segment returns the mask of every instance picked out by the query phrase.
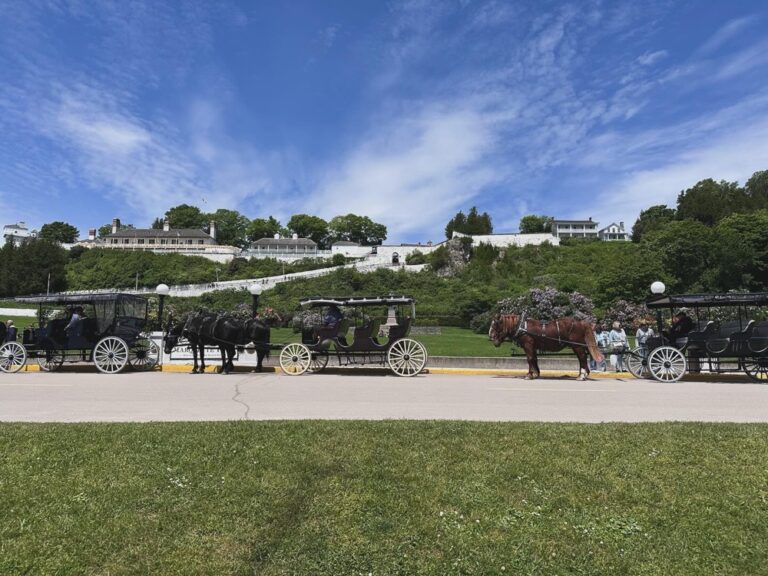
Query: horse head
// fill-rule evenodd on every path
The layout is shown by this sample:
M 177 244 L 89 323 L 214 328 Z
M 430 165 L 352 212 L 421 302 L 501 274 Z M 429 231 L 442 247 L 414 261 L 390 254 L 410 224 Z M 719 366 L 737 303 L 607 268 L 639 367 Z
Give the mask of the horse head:
M 261 343 L 268 343 L 270 340 L 270 327 L 267 323 L 260 319 L 251 319 L 246 322 L 245 329 L 246 334 L 245 335 L 248 342 Z
M 166 332 L 164 343 L 164 349 L 166 354 L 170 354 L 180 339 L 184 328 L 184 322 L 173 323 L 169 321 Z
M 515 336 L 519 328 L 521 320 L 521 316 L 514 314 L 498 314 L 492 319 L 489 331 L 489 338 L 497 348 L 506 340 Z

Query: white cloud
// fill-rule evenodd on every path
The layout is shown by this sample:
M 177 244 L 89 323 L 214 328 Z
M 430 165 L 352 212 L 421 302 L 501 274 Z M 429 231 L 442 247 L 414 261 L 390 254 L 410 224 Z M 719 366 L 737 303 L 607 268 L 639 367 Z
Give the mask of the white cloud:
M 697 51 L 701 55 L 706 55 L 715 52 L 749 26 L 758 21 L 757 16 L 749 16 L 731 20 L 726 23 L 717 30 Z
M 667 151 L 668 159 L 649 164 L 654 167 L 629 171 L 614 182 L 606 182 L 596 190 L 594 201 L 575 215 L 579 217 L 594 216 L 596 221 L 624 220 L 630 228 L 640 211 L 657 204 L 675 206 L 678 193 L 707 178 L 718 180 L 739 181 L 742 185 L 754 172 L 768 167 L 768 114 L 758 120 L 743 124 L 736 128 L 726 126 L 713 133 L 698 146 L 686 147 L 677 153 Z
M 660 50 L 652 52 L 647 52 L 642 55 L 638 57 L 637 62 L 642 66 L 650 66 L 667 57 L 669 53 L 665 50 Z
M 484 118 L 474 109 L 453 109 L 432 107 L 413 115 L 400 118 L 370 135 L 343 163 L 340 169 L 331 171 L 321 182 L 312 197 L 311 210 L 328 217 L 347 212 L 361 213 L 388 224 L 390 238 L 420 230 L 439 231 L 462 203 L 477 194 L 486 186 L 499 180 L 500 172 L 483 165 L 484 157 L 493 146 L 495 134 Z

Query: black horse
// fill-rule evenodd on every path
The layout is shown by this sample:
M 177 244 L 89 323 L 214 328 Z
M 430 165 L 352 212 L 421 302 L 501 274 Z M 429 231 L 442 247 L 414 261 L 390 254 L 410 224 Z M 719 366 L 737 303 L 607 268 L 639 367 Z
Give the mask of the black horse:
M 205 369 L 204 350 L 206 346 L 217 346 L 221 353 L 222 365 L 218 372 L 228 374 L 234 369 L 233 359 L 236 348 L 241 348 L 251 343 L 255 344 L 257 349 L 257 370 L 261 372 L 263 359 L 269 354 L 270 328 L 260 320 L 251 319 L 244 322 L 229 316 L 221 316 L 204 311 L 200 311 L 189 315 L 185 321 L 175 323 L 170 319 L 165 340 L 165 352 L 169 355 L 182 336 L 188 340 L 193 353 L 193 373 L 203 373 Z M 198 365 L 198 353 L 201 359 Z
M 5 341 L 5 340 L 7 333 L 7 328 L 5 323 L 0 321 L 0 345 L 2 345 Z

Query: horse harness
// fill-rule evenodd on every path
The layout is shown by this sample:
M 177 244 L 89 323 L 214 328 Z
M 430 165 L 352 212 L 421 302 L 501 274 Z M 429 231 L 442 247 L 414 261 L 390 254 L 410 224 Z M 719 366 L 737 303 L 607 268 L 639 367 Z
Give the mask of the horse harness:
M 563 339 L 558 318 L 553 321 L 539 321 L 540 329 L 539 334 L 528 329 L 527 311 L 523 311 L 520 316 L 515 333 L 509 339 L 518 341 L 519 337 L 526 334 L 530 336 L 535 340 L 542 339 L 554 341 L 563 344 L 582 346 L 586 347 L 586 343 L 574 342 L 570 340 L 575 323 L 571 321 L 569 329 L 566 335 L 566 339 Z M 546 327 L 554 321 L 557 331 L 557 338 L 552 337 L 545 334 Z

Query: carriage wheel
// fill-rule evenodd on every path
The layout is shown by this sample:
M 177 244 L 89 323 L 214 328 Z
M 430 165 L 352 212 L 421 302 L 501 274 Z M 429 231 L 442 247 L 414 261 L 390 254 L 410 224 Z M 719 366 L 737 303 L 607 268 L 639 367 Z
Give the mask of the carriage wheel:
M 284 373 L 290 375 L 300 375 L 306 372 L 310 367 L 312 361 L 311 357 L 311 353 L 305 345 L 296 343 L 286 345 L 281 351 L 279 359 L 281 367 Z
M 129 349 L 128 363 L 134 370 L 141 371 L 147 371 L 152 369 L 158 364 L 160 355 L 159 347 L 152 341 L 148 338 L 139 338 Z
M 752 381 L 760 383 L 768 383 L 768 357 L 753 357 L 743 359 L 743 368 L 745 372 Z
M 38 364 L 41 370 L 48 372 L 53 372 L 59 369 L 63 365 L 65 357 L 64 351 L 59 348 L 52 348 L 52 349 L 40 351 L 36 358 Z
M 0 371 L 8 373 L 14 373 L 22 369 L 26 363 L 27 356 L 25 347 L 17 342 L 11 341 L 0 346 Z
M 329 361 L 329 355 L 326 353 L 313 353 L 311 360 L 310 365 L 307 371 L 311 373 L 316 373 L 320 372 L 325 369 Z
M 120 338 L 113 336 L 107 336 L 99 341 L 96 345 L 93 352 L 93 360 L 98 370 L 103 373 L 113 374 L 121 371 L 128 362 L 129 352 L 126 342 Z
M 687 365 L 685 357 L 681 351 L 671 346 L 662 346 L 652 351 L 648 357 L 648 369 L 655 380 L 665 382 L 674 382 L 679 380 L 685 373 L 687 369 Z
M 426 349 L 421 343 L 409 338 L 405 338 L 396 341 L 389 349 L 387 355 L 387 361 L 391 370 L 398 376 L 412 377 L 420 373 L 424 368 L 426 364 L 428 356 Z
M 625 364 L 632 375 L 636 378 L 647 378 L 651 375 L 648 366 L 648 355 L 647 348 L 644 354 L 642 349 L 638 347 L 625 354 Z

